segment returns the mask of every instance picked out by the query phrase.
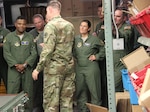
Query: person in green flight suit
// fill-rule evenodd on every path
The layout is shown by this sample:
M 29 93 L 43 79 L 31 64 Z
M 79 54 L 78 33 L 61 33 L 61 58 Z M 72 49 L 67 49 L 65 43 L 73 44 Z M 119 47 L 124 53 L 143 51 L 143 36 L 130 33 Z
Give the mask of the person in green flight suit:
M 29 99 L 26 110 L 28 112 L 32 111 L 32 102 L 33 82 L 32 77 L 33 65 L 37 56 L 37 54 L 33 36 L 25 31 L 26 29 L 26 19 L 22 16 L 18 16 L 15 22 L 16 31 L 15 29 L 15 31 L 8 34 L 3 41 L 4 43 L 3 50 L 4 48 L 3 54 L 4 52 L 4 57 L 8 65 L 8 78 L 7 93 L 10 94 L 16 94 L 20 92 L 20 91 L 24 91 L 28 95 Z
M 106 58 L 103 58 L 105 59 L 99 61 L 99 65 L 101 72 L 101 86 L 103 91 L 102 92 L 102 106 L 107 107 L 108 107 L 108 100 L 107 85 L 107 81 L 106 66 Z M 94 35 L 96 36 L 100 39 L 105 43 L 104 30 L 103 31 L 104 25 L 104 16 L 103 12 L 102 1 L 98 6 L 97 13 L 100 20 L 100 21 L 96 26 L 95 30 L 93 34 Z
M 39 55 L 40 55 L 39 51 L 39 47 L 41 51 L 42 49 L 42 47 L 38 44 L 41 44 L 41 41 L 40 43 L 36 43 L 40 40 L 39 39 L 43 42 L 43 32 L 45 24 L 44 17 L 40 14 L 35 14 L 32 18 L 34 26 L 36 27 L 30 31 L 28 32 L 33 35 L 34 39 L 34 41 L 36 44 L 37 51 L 38 55 L 36 60 L 35 63 L 34 68 L 35 68 L 39 60 Z M 43 103 L 43 72 L 40 72 L 41 76 L 40 74 L 38 80 L 34 81 L 33 82 L 33 112 L 34 112 L 38 111 L 43 112 L 43 105 L 42 107 Z
M 121 8 L 117 8 L 115 11 L 114 15 L 115 23 L 118 29 L 119 35 L 119 39 L 123 39 L 123 44 L 122 42 L 124 48 L 122 49 L 115 49 L 113 50 L 114 67 L 115 89 L 117 91 L 123 91 L 122 80 L 121 74 L 120 70 L 121 70 L 125 67 L 121 61 L 119 60 L 123 57 L 134 50 L 134 31 L 133 27 L 129 24 L 126 23 L 127 14 L 122 10 L 125 10 Z M 113 30 L 113 37 L 116 38 L 116 31 Z M 116 44 L 115 42 L 114 44 Z
M 0 84 L 1 82 L 1 78 L 3 80 L 4 84 L 4 85 L 7 91 L 7 72 L 8 66 L 3 56 L 3 42 L 4 38 L 10 31 L 7 29 L 2 27 L 2 18 L 0 14 Z
M 102 60 L 105 56 L 105 50 L 103 44 L 103 43 L 99 38 L 95 37 L 90 34 L 91 26 L 91 22 L 88 20 L 82 20 L 80 24 L 80 35 L 76 36 L 75 39 L 73 51 L 74 56 L 75 60 L 75 66 L 76 78 L 76 82 L 75 87 L 76 85 L 76 90 L 75 94 L 77 101 L 77 106 L 80 112 L 87 112 L 88 110 L 86 106 L 86 103 L 90 101 L 90 103 L 97 105 L 101 105 L 101 86 L 100 73 L 99 64 L 98 60 Z
M 122 79 L 121 72 L 120 70 L 124 68 L 125 68 L 125 67 L 120 60 L 123 57 L 134 50 L 134 30 L 132 26 L 130 24 L 126 23 L 126 16 L 127 16 L 125 12 L 123 12 L 122 8 L 117 8 L 115 11 L 115 12 L 114 16 L 116 25 L 118 29 L 119 35 L 119 39 L 123 39 L 123 43 L 120 43 L 124 45 L 123 47 L 125 48 L 121 49 L 113 49 L 113 53 L 114 71 L 115 87 L 115 91 L 118 92 L 123 91 Z M 105 30 L 104 22 L 99 26 L 101 26 L 99 30 L 99 37 L 102 38 L 103 38 L 104 43 L 105 41 L 104 29 Z M 116 32 L 113 28 L 113 39 L 116 39 Z M 113 44 L 115 44 L 114 42 Z

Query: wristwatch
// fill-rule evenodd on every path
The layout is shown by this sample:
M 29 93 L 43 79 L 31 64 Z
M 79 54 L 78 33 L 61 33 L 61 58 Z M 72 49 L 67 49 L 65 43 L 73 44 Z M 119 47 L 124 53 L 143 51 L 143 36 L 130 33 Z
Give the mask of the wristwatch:
M 27 64 L 25 63 L 23 65 L 25 69 L 27 66 Z

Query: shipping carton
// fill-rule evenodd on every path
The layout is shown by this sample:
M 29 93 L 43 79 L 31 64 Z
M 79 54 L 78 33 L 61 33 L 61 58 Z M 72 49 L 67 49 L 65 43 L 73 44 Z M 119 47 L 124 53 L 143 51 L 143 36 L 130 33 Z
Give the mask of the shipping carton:
M 143 112 L 142 106 L 138 105 L 132 105 L 132 112 Z
M 150 68 L 149 68 L 146 73 L 145 79 L 142 87 L 141 92 L 139 99 L 139 104 L 146 107 L 146 108 L 150 109 Z
M 143 69 L 146 65 L 150 64 L 150 58 L 146 51 L 145 51 L 144 47 L 139 47 L 139 48 L 129 54 L 125 56 L 121 59 L 122 63 L 125 65 L 129 72 L 130 73 L 136 72 Z
M 133 0 L 133 4 L 136 6 L 137 10 L 141 11 L 149 6 L 150 6 L 150 0 Z
M 130 96 L 129 92 L 125 91 L 127 92 L 116 92 L 116 104 L 117 112 L 144 112 L 142 110 L 142 106 L 138 105 L 131 105 L 130 102 Z
M 90 112 L 108 112 L 108 109 L 104 107 L 95 105 L 94 104 L 86 103 L 87 107 L 89 108 Z
M 149 90 L 150 90 L 150 68 L 149 68 L 146 73 L 146 75 L 142 86 L 141 93 L 142 94 Z
M 140 95 L 139 101 L 140 105 L 141 105 L 145 107 L 150 110 L 150 90 L 149 90 L 144 93 Z

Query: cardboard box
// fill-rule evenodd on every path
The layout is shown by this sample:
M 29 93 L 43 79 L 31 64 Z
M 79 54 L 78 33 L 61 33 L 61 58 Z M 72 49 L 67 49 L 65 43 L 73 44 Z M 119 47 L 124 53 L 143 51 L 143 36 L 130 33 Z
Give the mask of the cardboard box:
M 149 90 L 144 93 L 140 95 L 139 101 L 140 105 L 144 106 L 148 109 L 150 109 L 150 90 Z
M 140 11 L 139 11 L 133 3 L 130 3 L 130 5 L 128 5 L 128 9 L 130 14 L 133 16 L 137 15 Z
M 130 102 L 130 97 L 129 92 L 116 92 L 116 104 L 117 112 L 144 112 L 142 110 L 142 106 L 136 105 L 131 105 Z
M 116 108 L 117 112 L 144 112 L 142 110 L 142 106 L 136 105 L 131 105 L 130 102 L 130 97 L 129 92 L 116 92 Z M 93 105 L 95 104 L 86 103 L 87 107 L 89 108 L 90 112 L 108 112 L 110 111 L 106 108 L 101 106 Z
M 146 51 L 145 51 L 144 47 L 139 47 L 139 48 L 129 54 L 125 56 L 121 59 L 122 63 L 125 65 L 129 72 L 130 73 L 136 72 L 143 69 L 146 65 L 150 64 L 150 58 Z
M 132 112 L 143 112 L 142 107 L 143 106 L 136 105 L 132 105 Z
M 104 107 L 95 105 L 94 104 L 86 103 L 87 107 L 89 108 L 90 112 L 108 112 L 108 109 Z
M 116 106 L 118 103 L 119 99 L 125 99 L 123 100 L 127 99 L 131 99 L 130 98 L 129 92 L 125 91 L 127 92 L 116 92 Z
M 141 0 L 143 1 L 139 0 L 133 0 L 133 3 L 139 11 L 141 11 L 149 6 L 150 6 L 150 0 Z
M 132 112 L 132 110 L 130 102 L 130 97 L 129 92 L 116 92 L 116 108 L 117 112 Z
M 145 79 L 142 87 L 141 92 L 139 99 L 139 104 L 146 107 L 146 108 L 150 109 L 150 104 L 149 106 L 150 102 L 150 68 L 149 68 L 146 73 Z
M 142 94 L 149 90 L 150 90 L 150 68 L 149 68 L 146 73 L 146 75 L 142 86 L 141 93 Z

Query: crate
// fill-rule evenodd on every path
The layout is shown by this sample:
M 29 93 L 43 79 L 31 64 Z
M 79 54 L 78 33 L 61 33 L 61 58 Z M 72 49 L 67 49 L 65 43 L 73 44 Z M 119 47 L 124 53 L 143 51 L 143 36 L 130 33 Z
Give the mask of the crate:
M 150 27 L 150 20 L 149 22 L 150 18 L 150 7 L 149 7 L 145 9 L 141 11 L 141 12 L 134 16 L 129 18 L 131 24 L 135 26 L 142 36 L 149 37 L 150 39 L 150 29 L 149 31 Z
M 121 72 L 122 76 L 123 86 L 124 90 L 129 91 L 128 80 L 129 80 L 128 71 L 127 69 L 122 69 Z

